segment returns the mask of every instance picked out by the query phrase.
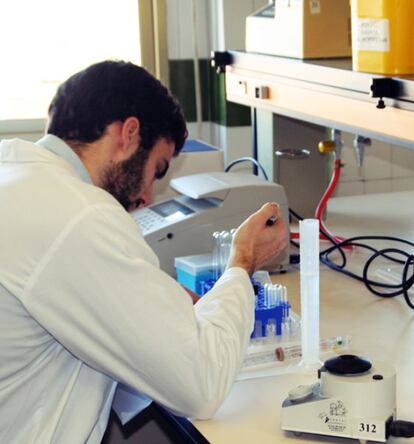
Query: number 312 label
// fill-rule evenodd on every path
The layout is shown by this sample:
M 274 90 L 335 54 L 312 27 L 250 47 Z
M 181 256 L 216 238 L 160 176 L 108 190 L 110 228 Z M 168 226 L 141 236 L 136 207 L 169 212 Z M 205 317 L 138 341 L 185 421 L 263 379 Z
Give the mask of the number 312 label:
M 370 433 L 374 434 L 377 433 L 377 425 L 374 423 L 366 423 L 360 422 L 362 423 L 359 423 L 358 431 L 361 432 L 366 433 Z

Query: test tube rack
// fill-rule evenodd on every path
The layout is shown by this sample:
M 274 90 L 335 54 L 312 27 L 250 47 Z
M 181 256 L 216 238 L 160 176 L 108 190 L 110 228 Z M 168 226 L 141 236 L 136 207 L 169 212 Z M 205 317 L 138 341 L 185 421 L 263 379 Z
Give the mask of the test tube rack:
M 262 284 L 252 277 L 252 282 L 256 297 L 255 308 L 255 322 L 254 329 L 251 336 L 252 339 L 275 337 L 281 338 L 291 333 L 290 322 L 290 305 L 287 299 L 287 292 L 286 287 L 280 285 L 268 283 Z M 210 279 L 201 283 L 201 296 L 213 288 L 216 281 L 215 279 Z

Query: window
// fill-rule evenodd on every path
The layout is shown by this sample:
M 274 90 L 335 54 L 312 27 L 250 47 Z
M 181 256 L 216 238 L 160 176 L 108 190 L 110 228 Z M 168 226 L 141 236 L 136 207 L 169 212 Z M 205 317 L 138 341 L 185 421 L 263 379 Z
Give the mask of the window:
M 107 59 L 117 59 L 128 60 L 138 64 L 141 63 L 138 0 L 1 0 L 0 5 L 0 58 L 1 62 L 0 77 L 0 120 L 12 120 L 45 118 L 50 101 L 60 83 L 72 74 L 95 62 Z

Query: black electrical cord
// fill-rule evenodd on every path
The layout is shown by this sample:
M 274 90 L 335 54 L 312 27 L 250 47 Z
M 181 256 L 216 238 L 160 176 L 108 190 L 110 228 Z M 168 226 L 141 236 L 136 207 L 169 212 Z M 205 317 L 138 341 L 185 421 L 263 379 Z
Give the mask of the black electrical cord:
M 242 157 L 230 162 L 225 169 L 225 172 L 227 172 L 235 165 L 239 163 L 249 161 L 253 163 L 261 172 L 263 175 L 266 181 L 270 181 L 263 167 L 255 158 L 246 156 L 248 157 Z
M 336 239 L 331 236 L 330 233 L 324 232 L 326 231 L 321 228 L 320 227 L 319 231 L 323 236 L 333 244 L 333 248 L 338 250 L 341 255 L 342 260 L 342 264 L 339 268 L 343 268 L 347 265 L 347 261 L 345 253 Z M 289 208 L 289 214 L 299 221 L 303 220 L 304 218 L 294 211 L 293 209 Z M 300 248 L 299 244 L 293 241 L 290 242 L 298 248 Z
M 414 247 L 414 243 L 404 239 L 388 236 L 359 236 L 346 239 L 340 242 L 338 242 L 322 230 L 319 231 L 334 245 L 320 252 L 320 261 L 332 269 L 364 283 L 368 290 L 377 296 L 389 298 L 402 295 L 410 308 L 414 309 L 414 304 L 411 300 L 408 291 L 414 284 L 414 255 L 398 248 L 390 248 L 378 249 L 359 241 L 373 241 L 384 240 L 404 244 L 410 247 Z M 384 258 L 402 266 L 402 272 L 401 283 L 395 284 L 389 284 L 382 282 L 374 281 L 368 278 L 370 268 L 374 261 L 380 257 Z M 366 262 L 361 276 L 346 269 L 347 262 L 344 250 L 345 247 L 357 247 L 366 249 L 373 253 Z M 340 264 L 334 262 L 329 256 L 334 252 L 340 252 L 342 261 Z M 298 220 L 304 219 L 291 209 L 288 211 Z M 409 278 L 409 271 L 412 267 L 412 274 Z M 399 259 L 395 256 L 400 256 L 405 259 Z
M 406 437 L 404 438 L 414 437 L 414 423 L 412 422 L 400 420 L 394 420 L 387 424 L 386 436 L 387 440 L 389 436 L 400 437 Z
M 397 248 L 386 248 L 378 250 L 369 245 L 357 241 L 365 240 L 366 241 L 385 240 L 391 242 L 402 243 L 414 247 L 413 243 L 403 239 L 387 236 L 361 236 L 347 239 L 339 244 L 325 250 L 320 253 L 321 262 L 333 269 L 363 282 L 369 291 L 378 296 L 383 297 L 394 297 L 402 294 L 410 308 L 414 309 L 414 305 L 411 302 L 408 293 L 414 282 L 414 274 L 408 279 L 408 268 L 413 262 L 413 256 L 405 251 Z M 329 255 L 339 247 L 349 246 L 363 248 L 373 252 L 364 265 L 362 277 L 345 269 L 345 266 L 338 266 L 335 262 L 330 259 Z M 399 284 L 389 284 L 372 280 L 368 278 L 370 267 L 378 257 L 382 257 L 403 266 L 403 275 Z M 390 254 L 403 256 L 407 260 L 398 259 Z M 381 292 L 380 288 L 384 289 Z

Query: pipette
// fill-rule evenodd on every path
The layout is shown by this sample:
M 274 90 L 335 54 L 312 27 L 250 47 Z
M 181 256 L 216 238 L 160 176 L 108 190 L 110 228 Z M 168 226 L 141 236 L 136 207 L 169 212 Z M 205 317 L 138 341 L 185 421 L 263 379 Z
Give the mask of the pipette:
M 247 355 L 243 363 L 243 367 L 249 367 L 272 362 L 279 362 L 303 357 L 302 356 L 302 349 L 301 345 L 290 345 L 292 346 L 278 347 L 271 350 L 253 353 Z M 336 337 L 326 338 L 320 340 L 320 353 L 334 352 L 338 353 L 348 348 L 351 341 L 351 336 L 338 336 Z

